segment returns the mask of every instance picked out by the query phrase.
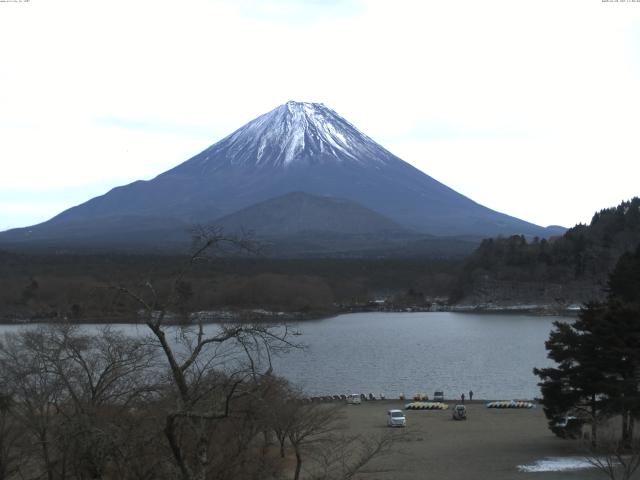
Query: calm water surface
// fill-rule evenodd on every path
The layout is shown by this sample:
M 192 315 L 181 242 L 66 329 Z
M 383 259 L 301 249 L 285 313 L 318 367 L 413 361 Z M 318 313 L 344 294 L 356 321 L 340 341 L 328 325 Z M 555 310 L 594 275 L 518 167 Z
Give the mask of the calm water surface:
M 277 371 L 299 385 L 310 395 L 381 392 L 390 397 L 403 393 L 410 395 L 421 392 L 432 395 L 435 390 L 443 390 L 446 397 L 456 397 L 473 389 L 475 398 L 490 399 L 532 398 L 540 395 L 536 377 L 532 373 L 533 367 L 552 365 L 547 358 L 544 344 L 555 320 L 563 320 L 563 317 L 541 317 L 526 315 L 431 312 L 426 313 L 366 313 L 343 315 L 319 321 L 300 324 L 301 340 L 309 345 L 305 352 L 293 352 L 276 362 Z
M 455 313 L 450 312 L 428 313 L 380 313 L 376 312 L 342 315 L 326 319 L 302 323 L 297 326 L 302 335 L 294 338 L 307 346 L 304 350 L 294 351 L 274 361 L 275 371 L 298 385 L 309 395 L 330 395 L 348 393 L 383 393 L 390 398 L 403 393 L 409 396 L 421 392 L 432 395 L 434 390 L 443 390 L 448 399 L 473 390 L 475 398 L 488 399 L 532 398 L 540 395 L 536 377 L 532 373 L 532 368 L 550 365 L 544 346 L 554 320 L 567 320 L 562 317 L 540 317 L 527 315 Z M 134 335 L 147 334 L 146 328 L 138 325 L 119 325 L 115 327 Z M 21 327 L 0 326 L 0 332 L 15 331 Z

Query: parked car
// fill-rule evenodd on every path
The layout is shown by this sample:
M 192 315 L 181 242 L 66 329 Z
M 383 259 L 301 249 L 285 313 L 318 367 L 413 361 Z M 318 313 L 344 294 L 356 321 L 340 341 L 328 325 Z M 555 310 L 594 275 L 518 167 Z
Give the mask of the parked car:
M 347 404 L 357 405 L 361 404 L 361 395 L 359 394 L 350 394 L 348 395 L 347 396 Z
M 401 410 L 393 409 L 388 411 L 388 426 L 393 427 L 406 427 L 406 418 L 404 412 Z
M 465 420 L 467 419 L 466 412 L 466 407 L 463 405 L 459 404 L 454 407 L 452 414 L 452 418 L 455 420 Z
M 555 419 L 555 423 L 551 427 L 551 431 L 559 437 L 564 438 L 577 439 L 581 437 L 582 433 L 582 427 L 587 422 L 583 419 L 575 416 L 568 415 L 563 417 L 559 417 Z
M 433 401 L 438 402 L 443 402 L 444 400 L 444 395 L 443 391 L 436 391 L 434 392 Z

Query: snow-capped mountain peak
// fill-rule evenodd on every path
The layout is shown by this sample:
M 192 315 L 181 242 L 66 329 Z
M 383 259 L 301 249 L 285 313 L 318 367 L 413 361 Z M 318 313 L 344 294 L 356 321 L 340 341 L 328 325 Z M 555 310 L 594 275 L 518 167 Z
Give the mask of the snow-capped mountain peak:
M 307 232 L 362 232 L 356 224 L 367 225 L 378 214 L 401 228 L 436 235 L 493 236 L 518 234 L 548 236 L 548 230 L 487 208 L 456 192 L 388 152 L 328 107 L 320 103 L 288 102 L 250 122 L 227 137 L 186 161 L 148 181 L 138 181 L 119 187 L 63 212 L 43 224 L 0 236 L 0 241 L 36 242 L 47 240 L 64 247 L 75 240 L 88 245 L 123 245 L 140 241 L 150 245 L 184 239 L 189 224 L 197 223 L 206 224 L 238 214 L 247 230 L 255 228 L 277 233 L 293 225 Z M 337 201 L 354 202 L 358 215 L 347 215 L 348 205 Z M 309 248 L 323 243 L 322 236 L 316 239 L 308 236 Z M 405 243 L 392 241 L 395 250 Z
M 329 162 L 386 163 L 396 158 L 389 152 L 380 146 L 331 109 L 320 103 L 290 101 L 250 122 L 200 154 L 196 161 L 207 171 L 225 165 L 287 168 L 299 164 L 316 164 Z M 208 163 L 214 159 L 215 165 Z

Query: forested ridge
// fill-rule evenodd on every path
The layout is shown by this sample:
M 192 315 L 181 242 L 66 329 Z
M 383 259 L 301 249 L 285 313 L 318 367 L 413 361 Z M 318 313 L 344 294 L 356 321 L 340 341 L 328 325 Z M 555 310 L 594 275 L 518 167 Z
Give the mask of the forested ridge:
M 490 302 L 546 301 L 551 302 L 582 302 L 604 298 L 607 276 L 623 253 L 634 250 L 640 242 L 640 198 L 636 197 L 615 207 L 604 209 L 595 213 L 589 225 L 579 224 L 569 230 L 562 236 L 545 239 L 535 238 L 529 241 L 523 236 L 500 237 L 483 240 L 480 246 L 466 261 L 460 272 L 453 297 L 454 301 L 466 300 L 479 303 Z
M 607 276 L 623 252 L 633 251 L 640 242 L 640 197 L 597 212 L 589 225 L 580 224 L 570 229 L 562 236 L 545 239 L 516 236 L 485 239 L 474 253 L 465 259 L 442 259 L 421 257 L 367 258 L 272 258 L 257 256 L 240 258 L 225 256 L 196 265 L 181 285 L 185 311 L 221 309 L 263 309 L 288 312 L 301 312 L 314 316 L 331 314 L 349 306 L 366 305 L 370 300 L 383 298 L 397 307 L 428 306 L 433 302 L 494 307 L 529 304 L 551 305 L 559 308 L 605 298 Z M 170 287 L 173 276 L 185 258 L 181 256 L 126 254 L 25 253 L 0 251 L 0 320 L 7 321 L 67 319 L 82 321 L 130 321 L 131 301 L 120 297 L 110 287 L 115 284 L 139 284 L 151 278 L 161 291 Z

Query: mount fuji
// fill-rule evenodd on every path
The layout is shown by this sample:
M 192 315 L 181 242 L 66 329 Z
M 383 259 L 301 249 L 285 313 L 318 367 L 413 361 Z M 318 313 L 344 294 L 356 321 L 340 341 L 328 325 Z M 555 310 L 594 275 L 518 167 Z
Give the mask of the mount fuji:
M 245 209 L 260 204 L 258 217 L 275 219 L 267 230 L 274 236 L 280 231 L 284 236 L 302 224 L 307 232 L 335 229 L 343 212 L 350 212 L 343 223 L 353 223 L 353 215 L 366 212 L 368 233 L 395 231 L 414 235 L 480 237 L 517 234 L 545 237 L 564 231 L 561 227 L 544 228 L 485 207 L 460 194 L 397 157 L 372 140 L 335 112 L 322 104 L 290 101 L 255 119 L 192 158 L 148 181 L 139 181 L 115 188 L 105 194 L 62 212 L 48 221 L 31 227 L 11 230 L 0 234 L 0 244 L 27 245 L 64 245 L 112 247 L 135 245 L 152 247 L 185 241 L 190 224 L 224 222 L 250 230 L 254 227 Z M 292 192 L 313 196 L 312 206 L 325 201 L 324 207 L 305 210 L 306 220 L 300 223 L 300 211 L 293 227 L 285 211 L 301 198 Z M 323 218 L 335 216 L 332 222 L 314 222 L 315 211 L 322 211 Z M 280 210 L 276 216 L 270 216 L 264 212 L 269 208 Z M 266 202 L 281 196 L 287 201 Z

